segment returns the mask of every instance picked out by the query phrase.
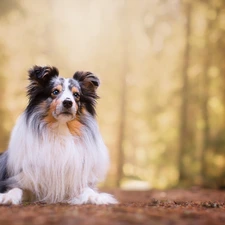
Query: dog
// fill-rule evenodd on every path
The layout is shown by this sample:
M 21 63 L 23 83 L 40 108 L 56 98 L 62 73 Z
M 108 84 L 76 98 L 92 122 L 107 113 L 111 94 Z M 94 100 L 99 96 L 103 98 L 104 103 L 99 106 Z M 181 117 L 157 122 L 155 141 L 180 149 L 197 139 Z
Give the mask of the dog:
M 0 155 L 0 205 L 10 204 L 17 205 L 25 201 L 37 202 L 41 202 L 49 204 L 59 203 L 80 204 L 116 204 L 117 200 L 112 195 L 105 193 L 99 193 L 96 187 L 97 183 L 103 180 L 106 174 L 109 164 L 109 159 L 108 152 L 101 135 L 96 120 L 96 112 L 95 108 L 98 97 L 96 91 L 100 84 L 99 80 L 92 72 L 75 72 L 72 78 L 64 78 L 59 76 L 59 72 L 56 67 L 44 66 L 33 66 L 28 72 L 30 82 L 27 88 L 28 104 L 25 110 L 18 119 L 11 135 L 7 151 Z

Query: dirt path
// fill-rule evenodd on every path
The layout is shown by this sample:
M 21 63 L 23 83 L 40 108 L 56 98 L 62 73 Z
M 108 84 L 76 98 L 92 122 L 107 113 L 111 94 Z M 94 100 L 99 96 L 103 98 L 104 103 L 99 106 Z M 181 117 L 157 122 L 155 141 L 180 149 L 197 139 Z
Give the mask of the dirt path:
M 161 224 L 166 225 L 180 225 L 193 224 L 200 225 L 204 224 L 213 225 L 225 225 L 225 191 L 194 189 L 189 190 L 179 190 L 157 191 L 156 190 L 140 192 L 134 191 L 126 191 L 114 190 L 112 193 L 122 202 L 118 205 L 112 206 L 95 206 L 91 205 L 73 206 L 62 204 L 53 205 L 37 204 L 31 204 L 19 206 L 0 206 L 0 225 L 18 225 L 22 224 L 29 225 L 37 225 L 46 224 L 50 225 L 54 224 L 65 225 L 84 225 L 91 224 L 100 225 L 104 224 L 109 225 L 144 224 L 157 225 Z

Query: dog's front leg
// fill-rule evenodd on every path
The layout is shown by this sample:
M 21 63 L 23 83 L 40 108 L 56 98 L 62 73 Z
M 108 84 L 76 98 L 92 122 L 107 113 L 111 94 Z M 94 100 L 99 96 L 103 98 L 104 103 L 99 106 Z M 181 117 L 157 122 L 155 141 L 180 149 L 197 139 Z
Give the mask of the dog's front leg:
M 22 189 L 16 188 L 14 188 L 5 193 L 1 193 L 0 196 L 0 205 L 8 205 L 10 204 L 17 205 L 21 203 L 23 198 L 23 193 Z
M 91 188 L 88 187 L 83 190 L 83 191 L 79 196 L 75 198 L 70 201 L 69 200 L 69 204 L 75 204 L 79 205 L 84 204 L 94 204 L 98 205 L 105 204 L 117 204 L 118 202 L 112 195 L 105 193 L 99 193 Z

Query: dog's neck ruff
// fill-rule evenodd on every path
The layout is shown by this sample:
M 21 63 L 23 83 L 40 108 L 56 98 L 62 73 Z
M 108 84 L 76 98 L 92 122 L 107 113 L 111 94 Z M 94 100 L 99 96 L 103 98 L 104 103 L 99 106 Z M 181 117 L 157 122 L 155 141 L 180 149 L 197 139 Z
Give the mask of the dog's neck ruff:
M 108 166 L 108 158 L 107 151 L 100 134 L 95 119 L 91 116 L 87 117 L 88 126 L 82 126 L 80 135 L 72 135 L 69 130 L 66 123 L 55 123 L 52 127 L 42 126 L 42 122 L 40 121 L 41 132 L 37 132 L 34 127 L 31 119 L 27 122 L 25 112 L 19 119 L 13 131 L 9 145 L 9 159 L 7 167 L 10 174 L 21 188 L 35 193 L 37 200 L 50 203 L 63 202 L 67 201 L 76 196 L 85 188 L 103 179 Z

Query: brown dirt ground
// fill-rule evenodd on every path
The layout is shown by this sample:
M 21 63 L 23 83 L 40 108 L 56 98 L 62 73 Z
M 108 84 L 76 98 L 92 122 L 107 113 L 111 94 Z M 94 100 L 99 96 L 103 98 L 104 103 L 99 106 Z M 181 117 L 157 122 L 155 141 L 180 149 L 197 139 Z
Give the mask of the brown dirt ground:
M 115 190 L 111 191 L 121 203 L 117 205 L 101 206 L 90 205 L 74 206 L 63 204 L 48 205 L 44 204 L 26 204 L 18 206 L 0 206 L 0 225 L 39 225 L 43 224 L 50 225 L 56 224 L 63 225 L 85 225 L 89 224 L 104 225 L 102 224 L 111 225 L 143 224 L 156 225 L 190 225 L 200 225 L 204 224 L 211 225 L 225 225 L 225 191 L 213 190 L 208 190 L 196 188 L 193 188 L 188 190 L 178 189 L 163 191 L 156 190 L 146 191 L 127 191 Z

